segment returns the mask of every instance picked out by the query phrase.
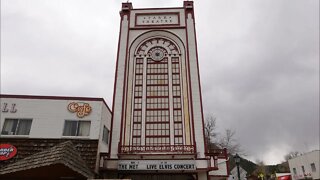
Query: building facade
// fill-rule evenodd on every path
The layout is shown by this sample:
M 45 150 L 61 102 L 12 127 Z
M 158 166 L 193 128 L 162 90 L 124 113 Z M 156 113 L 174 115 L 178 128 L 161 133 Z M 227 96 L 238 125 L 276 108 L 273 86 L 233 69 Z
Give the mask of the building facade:
M 320 150 L 317 150 L 310 152 L 293 158 L 288 160 L 290 170 L 291 174 L 293 180 L 304 179 L 320 179 Z
M 21 162 L 28 157 L 46 150 L 66 141 L 71 141 L 75 149 L 71 152 L 78 154 L 82 158 L 75 158 L 84 160 L 86 166 L 92 174 L 98 174 L 100 166 L 100 154 L 105 154 L 109 153 L 109 148 L 111 121 L 111 112 L 104 100 L 100 98 L 70 97 L 42 96 L 6 95 L 0 95 L 1 108 L 0 117 L 0 144 L 5 145 L 12 145 L 17 151 L 15 156 L 10 159 L 6 159 L 3 153 L 1 154 L 0 177 L 6 177 L 14 173 L 19 175 L 19 172 L 3 171 L 5 166 Z M 1 153 L 7 149 L 1 146 Z M 28 178 L 35 178 L 39 174 L 35 173 L 34 176 Z M 31 167 L 26 166 L 25 168 L 33 171 Z M 64 146 L 70 151 L 69 145 Z
M 173 8 L 160 8 L 134 9 L 131 3 L 123 3 L 120 14 L 121 18 L 114 91 L 112 135 L 109 157 L 105 163 L 105 170 L 109 177 L 140 179 L 207 179 L 211 161 L 208 160 L 206 147 L 204 139 L 204 126 L 197 49 L 193 1 L 185 1 L 183 7 Z M 166 173 L 162 175 L 158 173 Z

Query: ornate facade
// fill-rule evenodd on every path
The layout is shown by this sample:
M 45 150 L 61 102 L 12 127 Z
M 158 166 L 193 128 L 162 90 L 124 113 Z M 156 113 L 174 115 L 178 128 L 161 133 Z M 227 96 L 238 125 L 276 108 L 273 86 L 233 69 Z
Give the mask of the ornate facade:
M 204 139 L 204 127 L 197 50 L 193 4 L 193 1 L 185 1 L 183 7 L 169 8 L 134 9 L 131 3 L 122 3 L 121 18 L 113 105 L 112 136 L 109 158 L 105 162 L 106 174 L 114 174 L 110 177 L 140 179 L 207 179 L 209 169 L 213 166 L 208 156 Z M 165 172 L 167 175 L 159 175 L 158 172 Z

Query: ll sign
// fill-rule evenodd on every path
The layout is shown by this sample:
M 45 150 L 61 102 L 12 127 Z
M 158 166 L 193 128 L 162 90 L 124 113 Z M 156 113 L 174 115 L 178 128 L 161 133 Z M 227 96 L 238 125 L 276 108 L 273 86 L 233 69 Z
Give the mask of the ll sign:
M 17 152 L 17 151 L 16 147 L 10 144 L 0 144 L 0 161 L 8 160 L 9 159 L 15 156 Z

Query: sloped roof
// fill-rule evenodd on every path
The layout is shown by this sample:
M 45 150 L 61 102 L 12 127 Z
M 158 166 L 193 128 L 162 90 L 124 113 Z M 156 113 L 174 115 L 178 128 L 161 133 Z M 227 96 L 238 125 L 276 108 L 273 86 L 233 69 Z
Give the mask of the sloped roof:
M 27 157 L 17 162 L 8 165 L 0 170 L 0 175 L 1 175 L 32 169 L 47 166 L 58 164 L 61 164 L 69 168 L 85 177 L 93 177 L 94 175 L 92 171 L 88 167 L 85 162 L 81 157 L 78 152 L 73 145 L 71 141 L 66 141 L 55 146 L 51 148 Z

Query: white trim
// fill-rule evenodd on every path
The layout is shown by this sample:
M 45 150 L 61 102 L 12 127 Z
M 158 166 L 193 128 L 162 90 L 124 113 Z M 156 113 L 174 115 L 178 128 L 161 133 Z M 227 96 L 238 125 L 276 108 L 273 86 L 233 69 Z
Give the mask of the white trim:
M 147 90 L 147 59 L 145 56 L 143 59 L 143 75 L 142 92 L 142 113 L 141 131 L 141 144 L 142 146 L 146 144 L 145 141 L 146 140 L 145 137 L 146 114 L 146 110 Z

